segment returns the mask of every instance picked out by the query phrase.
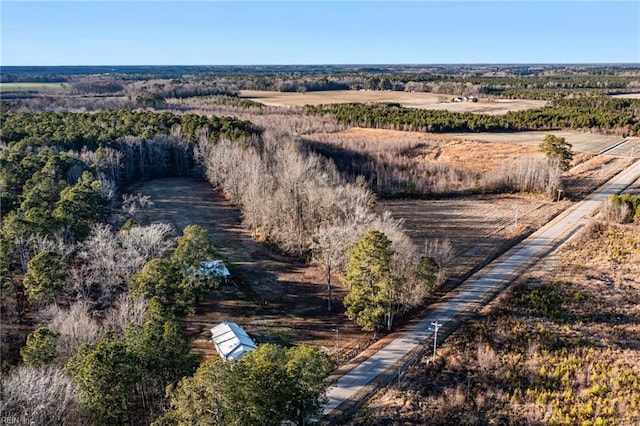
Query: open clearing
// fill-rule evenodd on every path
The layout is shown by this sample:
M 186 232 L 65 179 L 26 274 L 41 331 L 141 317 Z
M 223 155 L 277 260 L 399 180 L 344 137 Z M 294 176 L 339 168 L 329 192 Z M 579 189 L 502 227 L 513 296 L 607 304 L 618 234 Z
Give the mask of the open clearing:
M 260 342 L 307 343 L 325 347 L 330 353 L 339 343 L 341 359 L 345 360 L 360 352 L 372 342 L 372 334 L 362 332 L 343 315 L 344 309 L 340 303 L 335 303 L 333 315 L 326 314 L 325 287 L 318 269 L 286 257 L 275 254 L 264 245 L 253 241 L 247 231 L 242 228 L 240 213 L 205 181 L 189 178 L 170 178 L 144 181 L 127 188 L 129 192 L 149 195 L 155 205 L 145 215 L 153 221 L 170 223 L 179 230 L 192 223 L 205 227 L 221 250 L 223 256 L 231 261 L 232 272 L 237 278 L 234 283 L 225 285 L 197 308 L 197 313 L 187 319 L 188 334 L 195 338 L 194 350 L 210 356 L 215 353 L 209 341 L 209 329 L 220 320 L 236 321 Z M 541 224 L 557 206 L 544 200 L 525 197 L 493 196 L 454 200 L 422 201 L 381 201 L 377 208 L 391 211 L 399 217 L 405 218 L 408 232 L 421 245 L 425 238 L 450 238 L 456 252 L 455 266 L 452 271 L 458 279 L 472 269 L 475 263 L 496 252 L 496 248 L 530 226 Z M 513 227 L 515 207 L 520 209 L 518 227 Z M 346 290 L 336 287 L 336 302 L 344 296 Z
M 64 83 L 40 83 L 22 82 L 17 83 L 0 83 L 0 93 L 32 92 L 57 92 L 65 90 L 68 88 L 68 84 Z
M 241 216 L 238 210 L 229 204 L 208 182 L 192 178 L 168 178 L 149 180 L 137 183 L 126 189 L 132 193 L 139 193 L 150 196 L 155 205 L 144 214 L 154 222 L 169 223 L 180 231 L 189 224 L 197 224 L 207 229 L 223 257 L 231 261 L 230 268 L 235 278 L 233 283 L 225 284 L 206 301 L 198 305 L 196 314 L 187 318 L 187 333 L 194 338 L 194 351 L 210 356 L 215 353 L 210 337 L 209 328 L 221 321 L 235 321 L 243 327 L 259 342 L 292 343 L 307 343 L 325 347 L 333 351 L 336 344 L 336 327 L 339 331 L 339 345 L 344 356 L 361 351 L 370 343 L 371 335 L 362 332 L 343 315 L 343 308 L 340 301 L 346 292 L 335 285 L 334 312 L 329 316 L 326 311 L 326 288 L 322 280 L 323 276 L 315 267 L 306 265 L 291 258 L 276 254 L 265 246 L 252 240 L 250 234 L 241 225 Z
M 640 99 L 640 93 L 626 93 L 628 94 L 624 94 L 612 95 L 612 97 L 617 98 L 637 99 Z
M 466 112 L 496 114 L 502 114 L 507 112 L 543 107 L 547 101 L 527 100 L 493 99 L 480 98 L 478 102 L 451 102 L 452 95 L 417 92 L 385 91 L 366 91 L 350 90 L 324 91 L 301 93 L 287 93 L 267 91 L 244 90 L 240 92 L 240 97 L 273 106 L 298 106 L 357 102 L 362 103 L 382 103 L 387 102 L 398 103 L 403 106 L 413 108 L 447 110 L 454 112 Z
M 623 140 L 629 141 L 614 152 L 618 156 L 630 155 L 631 150 L 635 147 L 634 154 L 640 154 L 640 137 L 631 137 L 625 138 L 615 135 L 603 135 L 603 134 L 561 130 L 488 133 L 434 133 L 388 130 L 382 129 L 360 128 L 354 127 L 334 134 L 336 138 L 341 136 L 345 138 L 360 139 L 365 142 L 369 141 L 381 143 L 391 143 L 412 140 L 428 142 L 439 141 L 445 144 L 455 142 L 487 142 L 493 144 L 508 144 L 514 146 L 528 146 L 537 148 L 547 134 L 551 134 L 563 138 L 572 145 L 574 151 L 584 153 L 597 153 Z M 499 145 L 491 145 L 499 153 L 504 146 Z M 476 154 L 473 150 L 465 150 Z
M 546 135 L 550 133 L 563 138 L 572 145 L 575 152 L 586 157 L 596 154 L 624 140 L 625 142 L 607 154 L 623 157 L 640 156 L 640 137 L 624 138 L 619 136 L 565 131 L 536 131 L 509 133 L 449 133 L 445 134 L 401 131 L 381 129 L 359 128 L 355 127 L 339 132 L 310 135 L 309 139 L 316 140 L 364 153 L 372 153 L 383 152 L 395 155 L 399 153 L 426 161 L 446 164 L 452 167 L 463 168 L 476 172 L 483 172 L 495 169 L 504 160 L 538 152 L 538 147 Z M 576 154 L 576 160 L 581 162 L 585 159 Z
M 405 231 L 420 248 L 427 240 L 449 239 L 453 247 L 454 259 L 449 272 L 451 284 L 457 284 L 466 278 L 477 266 L 487 263 L 524 233 L 539 228 L 564 207 L 568 207 L 566 203 L 554 203 L 543 198 L 520 195 L 488 195 L 436 200 L 382 200 L 377 202 L 377 209 L 381 211 L 390 211 L 394 217 L 403 219 Z

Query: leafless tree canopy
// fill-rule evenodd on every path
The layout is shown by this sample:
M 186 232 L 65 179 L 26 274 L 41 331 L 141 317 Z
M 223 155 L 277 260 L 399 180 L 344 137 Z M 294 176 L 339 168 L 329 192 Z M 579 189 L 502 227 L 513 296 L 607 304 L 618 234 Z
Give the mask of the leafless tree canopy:
M 170 237 L 173 233 L 172 227 L 165 224 L 153 224 L 148 226 L 134 227 L 117 233 L 108 225 L 98 224 L 93 227 L 91 235 L 78 247 L 77 256 L 77 261 L 72 269 L 69 281 L 70 292 L 74 292 L 80 300 L 95 301 L 104 306 L 109 306 L 113 303 L 113 299 L 118 292 L 123 290 L 131 277 L 140 270 L 147 261 L 163 255 L 171 248 L 172 244 Z
M 2 389 L 3 393 L 0 411 L 4 419 L 17 419 L 15 424 L 24 424 L 49 426 L 66 425 L 82 425 L 79 409 L 77 391 L 72 384 L 71 379 L 63 372 L 61 367 L 54 366 L 42 367 L 33 367 L 22 365 L 14 370 L 8 377 L 2 379 Z
M 64 365 L 69 358 L 76 355 L 77 350 L 83 343 L 92 344 L 97 342 L 102 335 L 103 329 L 91 313 L 92 312 L 91 305 L 85 302 L 76 302 L 68 309 L 60 308 L 54 305 L 51 308 L 50 315 L 52 316 L 48 323 L 48 327 L 59 333 L 57 348 L 58 356 L 55 364 Z

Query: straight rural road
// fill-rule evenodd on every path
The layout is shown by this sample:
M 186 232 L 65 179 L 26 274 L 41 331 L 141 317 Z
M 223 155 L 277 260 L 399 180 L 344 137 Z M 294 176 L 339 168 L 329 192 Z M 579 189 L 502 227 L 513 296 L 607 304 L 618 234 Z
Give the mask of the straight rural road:
M 373 380 L 395 364 L 404 356 L 421 345 L 433 336 L 432 323 L 436 321 L 445 326 L 459 315 L 473 312 L 485 302 L 488 296 L 497 292 L 514 279 L 526 267 L 554 249 L 577 231 L 584 220 L 590 217 L 609 196 L 619 193 L 632 184 L 640 177 L 640 160 L 616 176 L 584 200 L 570 208 L 516 246 L 507 253 L 490 264 L 484 271 L 489 271 L 472 277 L 438 307 L 421 321 L 336 381 L 327 391 L 328 402 L 324 408 L 323 415 L 328 415 Z

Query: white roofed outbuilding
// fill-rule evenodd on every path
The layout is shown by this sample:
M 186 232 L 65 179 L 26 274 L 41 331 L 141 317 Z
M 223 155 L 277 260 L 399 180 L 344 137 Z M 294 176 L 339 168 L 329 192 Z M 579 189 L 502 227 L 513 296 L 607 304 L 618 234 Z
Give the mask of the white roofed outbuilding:
M 210 260 L 200 262 L 199 271 L 207 275 L 220 277 L 224 279 L 228 279 L 231 275 L 223 260 Z
M 223 322 L 210 329 L 215 347 L 220 356 L 226 360 L 238 360 L 248 352 L 256 348 L 256 344 L 244 330 L 243 328 L 232 322 Z

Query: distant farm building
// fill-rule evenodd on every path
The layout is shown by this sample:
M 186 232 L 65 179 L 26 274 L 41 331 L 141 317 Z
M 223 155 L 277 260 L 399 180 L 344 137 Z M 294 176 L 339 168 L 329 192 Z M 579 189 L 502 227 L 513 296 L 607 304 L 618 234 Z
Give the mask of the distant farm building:
M 468 96 L 470 97 L 463 96 L 465 97 L 456 97 L 452 99 L 452 102 L 478 102 L 478 98 L 474 96 Z
M 215 347 L 220 356 L 225 360 L 238 360 L 243 357 L 246 353 L 255 349 L 257 345 L 246 332 L 239 326 L 235 323 L 231 322 L 223 322 L 210 329 Z

